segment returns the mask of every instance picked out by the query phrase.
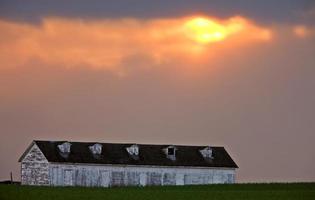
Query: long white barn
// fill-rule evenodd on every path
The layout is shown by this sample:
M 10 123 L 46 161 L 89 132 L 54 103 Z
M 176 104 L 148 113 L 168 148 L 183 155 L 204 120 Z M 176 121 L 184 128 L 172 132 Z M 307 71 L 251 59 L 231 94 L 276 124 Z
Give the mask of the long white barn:
M 235 183 L 235 171 L 238 167 L 223 147 L 198 146 L 166 145 L 121 144 L 103 143 L 92 143 L 57 141 L 33 141 L 21 157 L 19 161 L 21 164 L 21 184 L 26 185 L 74 186 L 102 187 L 123 186 L 171 185 L 187 185 L 202 184 L 225 183 Z

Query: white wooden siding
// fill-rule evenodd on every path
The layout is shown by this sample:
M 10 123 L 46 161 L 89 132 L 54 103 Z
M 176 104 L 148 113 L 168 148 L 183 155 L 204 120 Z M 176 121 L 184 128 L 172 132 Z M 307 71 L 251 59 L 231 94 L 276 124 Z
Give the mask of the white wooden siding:
M 209 168 L 170 167 L 142 166 L 125 166 L 103 165 L 91 165 L 69 164 L 64 164 L 50 163 L 50 175 L 52 185 L 67 186 L 83 186 L 94 187 L 135 186 L 158 185 L 188 185 L 220 183 L 235 183 L 235 169 Z

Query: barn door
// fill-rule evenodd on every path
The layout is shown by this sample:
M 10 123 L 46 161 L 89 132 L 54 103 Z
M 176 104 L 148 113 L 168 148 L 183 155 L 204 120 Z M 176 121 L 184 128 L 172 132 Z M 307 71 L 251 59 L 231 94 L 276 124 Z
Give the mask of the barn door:
M 176 174 L 176 185 L 184 185 L 184 174 L 180 173 Z
M 53 167 L 51 171 L 51 185 L 56 186 L 58 185 L 58 168 L 57 167 Z
M 107 171 L 103 170 L 105 171 L 100 171 L 100 186 L 103 187 L 109 187 L 110 185 L 110 179 L 111 181 L 110 176 L 110 171 Z
M 64 173 L 64 185 L 67 186 L 72 186 L 73 184 L 73 171 L 71 170 L 65 170 Z
M 145 173 L 140 173 L 140 185 L 142 186 L 146 186 L 147 182 L 146 179 L 147 177 Z

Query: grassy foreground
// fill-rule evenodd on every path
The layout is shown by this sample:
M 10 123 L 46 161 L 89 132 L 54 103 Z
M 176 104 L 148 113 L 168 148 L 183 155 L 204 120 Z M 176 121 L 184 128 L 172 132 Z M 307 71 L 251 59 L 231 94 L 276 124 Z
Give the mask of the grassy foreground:
M 246 184 L 224 185 L 189 186 L 146 187 L 142 188 L 133 187 L 115 188 L 91 188 L 69 187 L 38 187 L 9 185 L 0 185 L 0 200 L 38 200 L 59 200 L 63 199 L 72 200 L 96 199 L 133 200 L 172 200 L 178 199 L 183 200 L 187 199 L 200 200 L 210 199 L 213 200 L 244 200 L 248 199 L 255 200 L 279 200 L 283 199 L 288 200 L 295 200 L 299 199 L 308 200 L 315 200 L 315 183 L 295 183 L 285 184 Z

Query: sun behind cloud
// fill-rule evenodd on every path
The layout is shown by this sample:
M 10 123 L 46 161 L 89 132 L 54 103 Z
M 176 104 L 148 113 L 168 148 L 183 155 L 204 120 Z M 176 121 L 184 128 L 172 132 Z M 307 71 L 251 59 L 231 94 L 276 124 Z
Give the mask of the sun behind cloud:
M 236 33 L 240 31 L 244 28 L 244 24 L 243 24 L 239 22 L 233 22 L 226 25 L 225 24 L 221 24 L 211 19 L 206 18 L 202 17 L 197 17 L 187 21 L 185 25 L 188 37 L 200 43 L 205 43 L 216 42 L 221 41 L 225 39 L 230 35 Z

